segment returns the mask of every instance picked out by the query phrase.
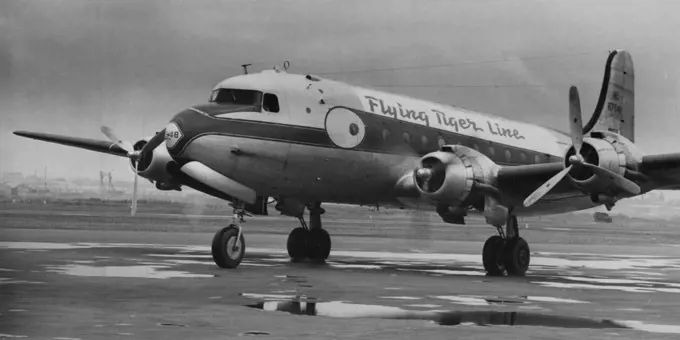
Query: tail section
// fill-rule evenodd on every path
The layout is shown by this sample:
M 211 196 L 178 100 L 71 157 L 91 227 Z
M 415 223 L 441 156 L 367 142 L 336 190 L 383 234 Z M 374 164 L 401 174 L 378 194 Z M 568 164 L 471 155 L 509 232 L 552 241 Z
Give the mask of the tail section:
M 590 132 L 591 130 L 610 131 L 620 134 L 634 142 L 634 71 L 633 62 L 631 56 L 627 51 L 621 50 L 615 50 L 610 52 L 605 68 L 605 72 L 599 99 L 595 110 L 589 122 L 584 128 L 584 133 Z

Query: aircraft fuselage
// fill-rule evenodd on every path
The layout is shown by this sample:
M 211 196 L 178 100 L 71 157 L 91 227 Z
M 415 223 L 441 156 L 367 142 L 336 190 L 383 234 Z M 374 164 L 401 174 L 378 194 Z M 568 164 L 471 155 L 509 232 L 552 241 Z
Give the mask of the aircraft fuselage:
M 231 77 L 214 87 L 212 103 L 195 106 L 176 115 L 165 134 L 169 151 L 176 159 L 197 160 L 226 176 L 255 190 L 259 195 L 296 197 L 300 200 L 402 207 L 404 203 L 395 196 L 395 185 L 399 179 L 414 168 L 421 157 L 445 145 L 462 145 L 478 151 L 499 165 L 516 165 L 560 162 L 571 143 L 568 135 L 547 128 L 454 107 L 314 77 L 274 71 Z M 557 190 L 541 202 L 527 209 L 518 208 L 516 214 L 557 213 L 589 208 L 595 206 L 588 198 L 571 189 L 567 192 Z M 522 194 L 513 198 L 521 206 Z M 265 107 L 276 97 L 274 108 Z M 253 96 L 252 104 L 247 96 Z

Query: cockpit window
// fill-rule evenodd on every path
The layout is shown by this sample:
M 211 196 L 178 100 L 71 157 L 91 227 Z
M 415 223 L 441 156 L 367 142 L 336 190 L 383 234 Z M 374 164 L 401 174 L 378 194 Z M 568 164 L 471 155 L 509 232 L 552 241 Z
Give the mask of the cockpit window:
M 210 101 L 220 104 L 227 104 L 250 105 L 255 105 L 259 106 L 261 102 L 262 98 L 262 92 L 253 90 L 231 89 L 227 89 L 221 88 L 213 91 L 211 95 Z
M 264 93 L 263 104 L 263 109 L 269 112 L 273 112 L 275 113 L 279 112 L 279 104 L 277 96 L 273 94 L 267 93 L 265 95 Z

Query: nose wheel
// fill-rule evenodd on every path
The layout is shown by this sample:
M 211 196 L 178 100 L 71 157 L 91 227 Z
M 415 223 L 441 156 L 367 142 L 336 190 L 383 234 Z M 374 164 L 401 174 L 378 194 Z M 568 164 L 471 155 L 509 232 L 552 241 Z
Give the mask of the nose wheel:
M 510 216 L 507 221 L 506 226 L 506 232 L 504 233 L 502 227 L 497 227 L 499 235 L 492 236 L 485 242 L 482 255 L 484 268 L 489 276 L 502 276 L 506 271 L 509 276 L 524 276 L 529 267 L 530 261 L 530 250 L 527 242 L 519 236 L 516 216 Z
M 241 223 L 245 222 L 244 217 L 246 213 L 241 202 L 233 202 L 234 214 L 232 223 L 228 226 L 220 230 L 214 235 L 211 247 L 212 258 L 217 265 L 222 268 L 227 268 L 231 269 L 239 266 L 245 254 L 246 245 L 242 230 Z
M 245 240 L 243 235 L 239 233 L 238 227 L 234 225 L 230 225 L 225 227 L 216 233 L 213 239 L 212 246 L 212 256 L 215 263 L 222 268 L 236 268 L 241 262 L 245 254 Z

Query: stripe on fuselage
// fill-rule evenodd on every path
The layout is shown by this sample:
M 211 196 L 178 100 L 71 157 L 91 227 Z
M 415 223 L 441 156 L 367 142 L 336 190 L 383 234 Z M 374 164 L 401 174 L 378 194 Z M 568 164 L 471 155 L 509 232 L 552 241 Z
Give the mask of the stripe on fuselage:
M 533 163 L 558 161 L 560 158 L 553 155 L 502 143 L 493 142 L 483 138 L 412 123 L 359 110 L 346 108 L 360 116 L 366 127 L 364 140 L 351 150 L 419 157 L 436 150 L 443 144 L 451 145 L 458 144 L 477 149 L 497 163 L 503 165 L 529 164 Z M 244 138 L 257 139 L 308 145 L 327 148 L 339 148 L 329 139 L 327 131 L 321 128 L 243 119 L 233 119 L 226 115 L 215 118 L 208 115 L 201 115 L 195 114 L 181 115 L 176 117 L 180 122 L 184 136 L 170 152 L 174 155 L 182 157 L 182 152 L 191 141 L 201 136 L 210 135 L 226 135 Z

